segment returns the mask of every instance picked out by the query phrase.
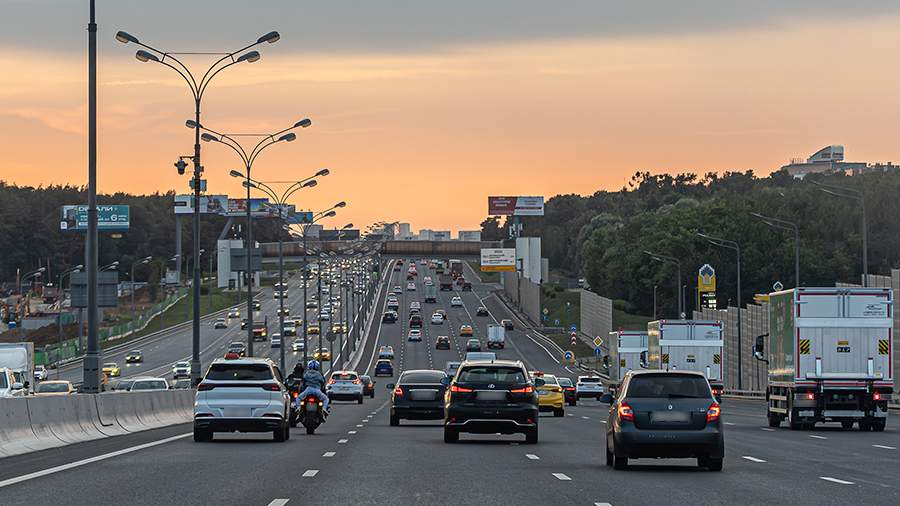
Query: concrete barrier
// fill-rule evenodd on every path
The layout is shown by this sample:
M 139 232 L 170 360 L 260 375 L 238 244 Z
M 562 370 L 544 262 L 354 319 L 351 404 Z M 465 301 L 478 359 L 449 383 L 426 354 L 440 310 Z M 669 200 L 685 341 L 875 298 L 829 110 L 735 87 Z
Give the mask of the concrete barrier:
M 32 430 L 27 405 L 27 398 L 17 398 L 3 399 L 0 403 L 0 456 L 8 456 L 33 451 L 29 443 L 35 443 L 35 436 Z
M 32 396 L 27 399 L 27 405 L 33 431 L 37 437 L 55 446 L 97 439 L 103 437 L 93 424 L 93 417 L 96 416 L 93 404 L 88 397 L 74 395 L 62 397 L 53 396 L 41 397 Z
M 98 428 L 105 436 L 114 436 L 128 434 L 129 432 L 118 423 L 116 415 L 117 404 L 115 394 L 111 394 L 95 395 L 90 395 L 94 402 L 97 411 L 98 419 Z

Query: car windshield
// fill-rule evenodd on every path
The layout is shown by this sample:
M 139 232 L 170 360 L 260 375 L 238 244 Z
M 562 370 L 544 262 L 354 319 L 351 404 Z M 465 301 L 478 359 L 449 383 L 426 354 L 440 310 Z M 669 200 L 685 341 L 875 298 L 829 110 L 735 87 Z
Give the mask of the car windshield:
M 408 372 L 402 375 L 399 381 L 401 384 L 420 383 L 439 383 L 446 376 L 443 372 L 437 371 L 418 371 L 414 372 Z
M 473 366 L 462 369 L 458 374 L 458 381 L 465 383 L 526 383 L 526 377 L 523 371 L 517 367 L 487 366 Z
M 711 394 L 707 380 L 700 376 L 676 374 L 643 374 L 633 376 L 629 382 L 626 393 L 626 397 L 637 398 L 667 398 L 672 397 L 695 398 L 710 398 Z
M 243 364 L 215 363 L 211 365 L 206 377 L 208 380 L 231 381 L 253 381 L 270 380 L 273 378 L 271 368 L 266 364 Z
M 175 367 L 181 368 L 185 368 L 189 367 L 189 363 L 187 362 L 180 362 L 175 364 Z
M 9 387 L 7 379 L 7 377 L 5 374 L 1 375 L 0 376 L 0 388 L 4 388 L 4 389 Z
M 129 390 L 131 386 L 134 382 L 134 380 L 122 380 L 115 385 L 114 390 Z
M 37 393 L 53 393 L 68 392 L 69 390 L 68 384 L 64 383 L 42 383 L 38 385 Z
M 168 389 L 168 383 L 164 380 L 148 380 L 144 381 L 136 381 L 133 385 L 130 390 L 132 391 L 147 390 L 163 390 Z
M 332 375 L 332 379 L 336 381 L 353 381 L 357 379 L 357 375 L 351 372 L 347 373 L 336 373 Z
M 140 355 L 141 353 L 141 351 L 139 350 L 133 350 L 129 353 L 132 355 Z
M 103 367 L 106 368 L 113 368 L 117 367 L 117 364 L 115 363 L 105 363 Z

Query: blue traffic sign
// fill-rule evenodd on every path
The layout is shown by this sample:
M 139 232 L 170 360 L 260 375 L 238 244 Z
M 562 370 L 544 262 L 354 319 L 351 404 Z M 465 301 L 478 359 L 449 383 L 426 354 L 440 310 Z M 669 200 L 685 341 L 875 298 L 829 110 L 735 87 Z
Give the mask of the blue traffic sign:
M 595 356 L 599 356 L 598 357 L 602 355 L 602 352 L 601 348 L 597 347 L 599 348 L 595 348 L 594 352 Z
M 542 315 L 542 320 L 546 322 L 547 321 L 549 320 L 549 317 L 546 315 Z
M 577 325 L 575 324 L 571 324 L 570 329 L 572 332 L 577 331 Z
M 559 319 L 555 319 L 554 321 L 554 325 L 557 326 L 561 325 L 560 324 L 560 320 Z
M 570 361 L 572 360 L 574 355 L 573 354 L 571 351 L 566 351 L 564 354 L 564 356 L 565 360 Z

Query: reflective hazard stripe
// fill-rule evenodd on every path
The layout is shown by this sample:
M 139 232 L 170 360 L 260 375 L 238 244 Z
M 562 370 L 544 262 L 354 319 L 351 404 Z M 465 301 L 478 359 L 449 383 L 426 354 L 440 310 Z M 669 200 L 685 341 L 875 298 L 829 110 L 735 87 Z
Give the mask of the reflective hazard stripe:
M 799 352 L 801 355 L 805 355 L 810 354 L 810 340 L 808 339 L 800 339 L 799 344 Z

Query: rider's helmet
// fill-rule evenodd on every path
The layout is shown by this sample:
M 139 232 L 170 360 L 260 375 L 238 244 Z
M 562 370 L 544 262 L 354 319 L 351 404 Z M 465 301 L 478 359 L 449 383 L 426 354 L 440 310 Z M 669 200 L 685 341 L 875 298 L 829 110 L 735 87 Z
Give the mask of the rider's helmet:
M 307 369 L 316 371 L 320 370 L 320 363 L 316 360 L 310 360 L 307 365 Z

